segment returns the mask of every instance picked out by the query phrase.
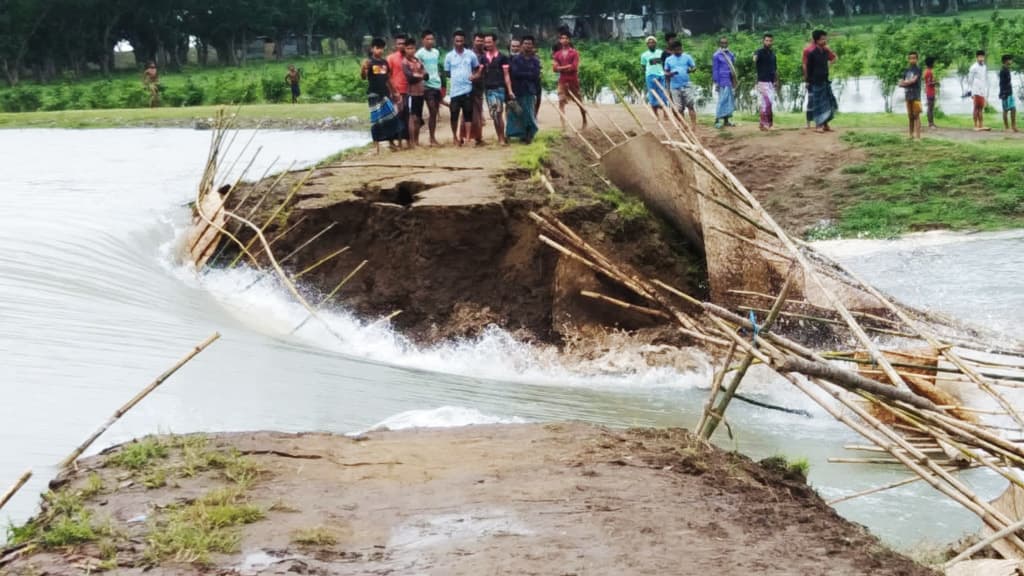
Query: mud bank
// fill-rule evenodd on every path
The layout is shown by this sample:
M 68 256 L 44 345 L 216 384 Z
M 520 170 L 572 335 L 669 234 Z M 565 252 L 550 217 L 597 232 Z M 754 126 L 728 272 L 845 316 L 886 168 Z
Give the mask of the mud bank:
M 301 272 L 347 247 L 347 251 L 302 275 L 301 283 L 326 295 L 364 260 L 368 263 L 331 300 L 370 320 L 400 312 L 392 321 L 395 327 L 421 344 L 475 335 L 490 325 L 501 326 L 527 341 L 564 343 L 568 337 L 606 329 L 654 331 L 646 340 L 678 343 L 678 338 L 650 316 L 584 298 L 579 291 L 591 289 L 632 302 L 633 296 L 603 282 L 586 268 L 543 245 L 529 211 L 552 212 L 610 254 L 650 276 L 659 277 L 694 294 L 703 294 L 703 263 L 683 238 L 636 202 L 609 188 L 571 141 L 552 135 L 528 147 L 428 148 L 376 156 L 363 153 L 307 171 L 286 174 L 235 190 L 226 202 L 230 210 L 269 224 L 265 233 L 287 270 Z M 238 248 L 228 247 L 214 265 L 221 265 L 236 256 Z M 249 241 L 252 234 L 242 229 L 240 239 Z
M 75 574 L 106 569 L 119 574 L 389 574 L 743 574 L 924 575 L 932 572 L 887 549 L 861 527 L 839 518 L 804 482 L 800 473 L 777 462 L 765 466 L 702 444 L 683 430 L 609 430 L 580 423 L 371 432 L 356 438 L 324 434 L 247 433 L 151 438 L 114 448 L 79 463 L 78 470 L 55 481 L 41 514 L 25 532 L 24 545 L 3 552 L 4 574 Z M 53 545 L 70 524 L 84 524 L 91 532 L 64 546 Z

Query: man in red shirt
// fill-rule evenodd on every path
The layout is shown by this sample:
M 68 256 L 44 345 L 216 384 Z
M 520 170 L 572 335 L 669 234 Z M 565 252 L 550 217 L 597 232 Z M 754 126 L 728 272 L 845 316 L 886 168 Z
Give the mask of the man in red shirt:
M 807 91 L 809 95 L 809 82 L 807 76 L 807 66 L 808 56 L 813 52 L 816 47 L 816 43 L 812 40 L 804 49 L 802 53 L 802 69 L 804 82 L 808 87 Z M 825 51 L 827 52 L 830 65 L 836 61 L 836 54 L 832 51 L 830 47 L 825 46 Z M 808 129 L 811 128 L 812 114 L 809 103 L 808 104 L 806 115 L 806 125 Z
M 394 45 L 394 50 L 387 58 L 388 67 L 390 75 L 390 84 L 393 92 L 392 97 L 402 128 L 399 142 L 409 139 L 408 128 L 409 113 L 406 102 L 409 91 L 408 81 L 403 70 L 404 57 L 404 48 L 406 36 L 402 34 L 396 34 L 393 39 Z
M 579 107 L 582 117 L 582 127 L 587 128 L 587 114 L 582 105 L 582 99 L 578 74 L 580 58 L 578 51 L 571 45 L 571 38 L 568 32 L 563 31 L 559 36 L 559 49 L 553 55 L 553 71 L 559 74 L 557 87 L 560 110 L 564 129 L 565 119 L 565 106 L 572 99 Z

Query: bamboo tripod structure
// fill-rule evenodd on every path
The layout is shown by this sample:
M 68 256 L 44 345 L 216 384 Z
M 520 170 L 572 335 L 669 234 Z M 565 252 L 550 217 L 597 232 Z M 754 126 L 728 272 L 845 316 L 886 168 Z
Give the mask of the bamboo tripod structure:
M 725 414 L 751 364 L 769 367 L 829 414 L 868 440 L 870 445 L 849 447 L 873 456 L 842 461 L 890 463 L 905 467 L 914 475 L 898 482 L 843 497 L 837 502 L 922 481 L 977 515 L 992 534 L 979 547 L 951 562 L 950 566 L 989 545 L 1006 558 L 1024 558 L 1024 523 L 982 498 L 955 475 L 965 469 L 986 468 L 1006 480 L 1011 490 L 1024 489 L 1024 413 L 1001 390 L 1020 387 L 1024 372 L 1024 354 L 1017 353 L 1012 359 L 994 360 L 967 353 L 972 350 L 1001 349 L 999 342 L 983 342 L 972 334 L 943 340 L 938 329 L 948 327 L 931 315 L 902 306 L 838 264 L 789 237 L 745 187 L 700 140 L 694 128 L 671 117 L 665 122 L 644 105 L 651 119 L 645 124 L 627 102 L 619 98 L 641 131 L 654 132 L 713 183 L 694 192 L 752 228 L 755 235 L 736 238 L 762 258 L 781 262 L 785 281 L 775 294 L 730 289 L 739 300 L 754 298 L 761 301 L 736 307 L 752 317 L 748 318 L 715 303 L 701 301 L 659 279 L 648 279 L 613 262 L 555 218 L 533 214 L 543 243 L 632 292 L 643 303 L 627 302 L 592 292 L 581 295 L 594 301 L 673 321 L 683 333 L 724 359 L 714 378 L 696 431 L 708 441 Z M 799 317 L 828 327 L 855 343 L 852 351 L 821 353 L 774 330 L 777 318 Z M 997 409 L 979 409 L 940 399 L 920 383 L 938 380 L 977 390 L 995 404 Z M 569 123 L 569 128 L 599 163 L 603 156 L 598 150 L 606 140 L 613 148 L 630 141 L 624 129 L 583 131 Z M 898 338 L 900 347 L 925 346 L 936 360 L 925 363 L 903 360 L 868 336 L 868 331 Z M 853 310 L 832 287 L 838 282 L 872 297 L 883 315 Z M 791 282 L 797 273 L 824 298 L 825 305 L 790 299 Z M 771 303 L 763 320 L 755 316 L 770 299 Z M 605 115 L 590 114 L 595 124 Z M 669 104 L 655 94 L 663 108 Z M 1003 432 L 1016 432 L 1012 440 Z M 730 234 L 720 227 L 715 233 Z

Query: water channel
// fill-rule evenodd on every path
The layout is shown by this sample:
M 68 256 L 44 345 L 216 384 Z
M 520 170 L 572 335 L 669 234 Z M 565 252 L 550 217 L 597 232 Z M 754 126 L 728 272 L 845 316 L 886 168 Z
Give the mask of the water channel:
M 615 426 L 693 426 L 706 393 L 707 371 L 633 370 L 626 350 L 598 370 L 563 365 L 551 351 L 533 349 L 496 330 L 478 339 L 420 350 L 382 326 L 370 325 L 338 309 L 326 316 L 343 343 L 312 325 L 289 337 L 306 312 L 268 282 L 239 294 L 255 277 L 247 269 L 214 272 L 200 278 L 174 258 L 208 147 L 209 133 L 175 129 L 80 130 L 0 130 L 5 182 L 0 229 L 0 487 L 6 488 L 28 467 L 37 475 L 0 516 L 0 521 L 22 522 L 32 514 L 56 463 L 127 399 L 215 329 L 224 337 L 114 426 L 93 450 L 147 433 L 261 429 L 353 432 L 386 421 L 390 427 L 574 419 Z M 970 235 L 934 234 L 896 241 L 840 241 L 824 247 L 883 288 L 915 304 L 934 307 L 1008 332 L 1024 320 L 1024 232 Z M 738 405 L 729 413 L 736 437 L 719 441 L 756 457 L 780 454 L 810 459 L 812 484 L 827 498 L 903 478 L 903 471 L 825 462 L 857 438 L 783 382 L 761 375 L 745 384 L 748 393 L 814 413 L 809 419 Z M 841 504 L 840 513 L 866 525 L 894 545 L 906 548 L 924 540 L 948 541 L 978 526 L 971 515 L 924 486 L 914 485 Z M 309 164 L 340 149 L 365 142 L 363 133 L 269 132 L 259 132 L 249 151 L 263 147 L 252 173 L 297 162 Z M 983 493 L 994 497 L 1002 485 L 981 473 L 967 477 Z

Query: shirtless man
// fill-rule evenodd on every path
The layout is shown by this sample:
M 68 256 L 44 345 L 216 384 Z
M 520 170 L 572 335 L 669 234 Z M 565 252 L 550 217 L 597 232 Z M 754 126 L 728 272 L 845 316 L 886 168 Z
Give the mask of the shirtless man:
M 291 103 L 296 104 L 300 95 L 300 73 L 293 64 L 288 66 L 288 71 L 285 78 L 286 82 L 290 87 L 291 93 Z
M 155 62 L 150 61 L 147 65 L 143 73 L 142 79 L 144 87 L 150 92 L 150 108 L 154 108 L 159 107 L 160 103 L 159 86 L 159 74 Z

